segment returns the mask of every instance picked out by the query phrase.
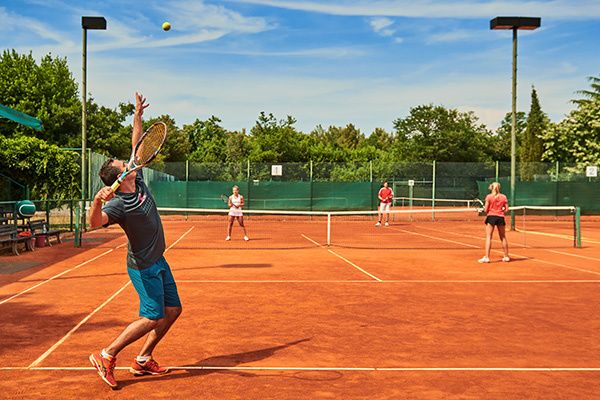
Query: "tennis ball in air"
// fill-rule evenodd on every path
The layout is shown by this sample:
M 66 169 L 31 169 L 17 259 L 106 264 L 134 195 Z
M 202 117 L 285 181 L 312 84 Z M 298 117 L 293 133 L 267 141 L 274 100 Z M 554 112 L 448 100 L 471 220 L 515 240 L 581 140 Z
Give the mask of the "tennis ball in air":
M 162 29 L 165 31 L 169 31 L 171 28 L 171 24 L 168 22 L 164 22 L 162 26 Z

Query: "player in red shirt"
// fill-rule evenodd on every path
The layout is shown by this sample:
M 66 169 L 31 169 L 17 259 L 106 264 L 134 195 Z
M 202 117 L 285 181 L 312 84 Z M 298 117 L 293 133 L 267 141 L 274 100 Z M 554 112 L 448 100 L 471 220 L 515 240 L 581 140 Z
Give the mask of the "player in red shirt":
M 379 190 L 378 197 L 380 201 L 378 220 L 376 226 L 381 226 L 381 222 L 383 214 L 385 213 L 385 226 L 389 226 L 389 213 L 393 197 L 393 193 L 392 189 L 388 187 L 388 182 L 384 182 L 383 187 Z
M 497 225 L 498 230 L 498 234 L 501 241 L 504 252 L 504 256 L 502 261 L 506 262 L 510 261 L 508 249 L 508 245 L 505 233 L 505 224 L 504 214 L 509 210 L 507 197 L 503 194 L 500 193 L 500 184 L 497 182 L 493 182 L 489 187 L 491 193 L 486 196 L 485 201 L 484 211 L 487 215 L 485 222 L 486 226 L 486 233 L 485 256 L 477 261 L 480 263 L 490 263 L 490 256 L 492 237 L 494 229 Z

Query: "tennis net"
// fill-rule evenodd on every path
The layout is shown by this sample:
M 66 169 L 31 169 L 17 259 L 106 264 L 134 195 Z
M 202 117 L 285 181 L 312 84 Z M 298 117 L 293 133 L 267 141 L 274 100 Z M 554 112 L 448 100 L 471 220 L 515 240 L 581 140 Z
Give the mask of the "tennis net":
M 320 246 L 365 249 L 449 249 L 483 247 L 484 230 L 483 225 L 485 217 L 473 208 L 458 207 L 454 208 L 421 208 L 393 210 L 383 214 L 380 226 L 375 226 L 379 220 L 379 211 L 356 211 L 334 212 L 258 210 L 244 210 L 243 222 L 250 239 L 247 243 L 237 220 L 233 222 L 231 240 L 226 241 L 229 209 L 163 208 L 159 208 L 167 236 L 167 241 L 177 241 L 175 248 L 221 249 L 299 249 Z M 521 232 L 523 246 L 534 247 L 561 247 L 572 246 L 578 236 L 578 221 L 574 207 L 514 207 L 514 213 L 518 232 L 511 233 L 516 241 L 521 242 Z

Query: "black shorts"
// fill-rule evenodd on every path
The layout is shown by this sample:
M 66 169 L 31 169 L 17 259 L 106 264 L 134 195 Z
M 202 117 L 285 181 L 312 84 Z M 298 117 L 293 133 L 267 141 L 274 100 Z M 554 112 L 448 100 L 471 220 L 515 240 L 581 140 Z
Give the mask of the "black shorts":
M 500 226 L 504 226 L 506 225 L 504 217 L 496 216 L 487 216 L 485 220 L 485 224 L 495 225 Z

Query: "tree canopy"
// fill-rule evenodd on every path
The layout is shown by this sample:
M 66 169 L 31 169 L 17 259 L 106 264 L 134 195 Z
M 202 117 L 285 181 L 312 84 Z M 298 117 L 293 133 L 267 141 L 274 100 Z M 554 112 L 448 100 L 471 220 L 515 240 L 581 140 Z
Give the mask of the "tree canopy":
M 144 121 L 144 128 L 159 120 L 167 124 L 169 131 L 167 143 L 156 162 L 246 163 L 300 163 L 309 161 L 343 163 L 370 161 L 392 162 L 403 161 L 475 162 L 502 161 L 510 159 L 511 113 L 506 117 L 495 132 L 488 129 L 472 111 L 463 112 L 440 105 L 429 104 L 412 106 L 408 115 L 394 120 L 392 133 L 379 128 L 368 134 L 362 132 L 351 123 L 341 126 L 317 127 L 307 134 L 296 129 L 296 119 L 289 115 L 281 119 L 263 110 L 250 130 L 230 131 L 223 127 L 221 119 L 213 115 L 205 120 L 198 118 L 190 125 L 177 126 L 176 121 L 167 114 Z M 0 117 L 0 168 L 32 182 L 36 176 L 57 176 L 55 181 L 35 184 L 35 191 L 39 196 L 62 197 L 77 197 L 79 174 L 76 154 L 59 148 L 79 148 L 81 143 L 81 103 L 77 85 L 64 59 L 47 54 L 38 64 L 31 56 L 5 50 L 0 57 L 0 103 L 40 119 L 44 128 L 40 132 Z M 577 106 L 562 122 L 551 123 L 541 108 L 537 93 L 533 87 L 529 113 L 517 112 L 517 149 L 522 162 L 553 161 L 595 163 L 600 162 L 600 77 L 588 77 L 592 89 L 575 92 L 585 97 L 572 102 Z M 121 102 L 113 108 L 96 104 L 90 94 L 87 105 L 87 147 L 95 152 L 116 158 L 125 159 L 129 158 L 131 125 L 125 125 L 125 121 L 134 113 L 134 105 L 130 102 Z M 72 178 L 66 182 L 65 174 Z

